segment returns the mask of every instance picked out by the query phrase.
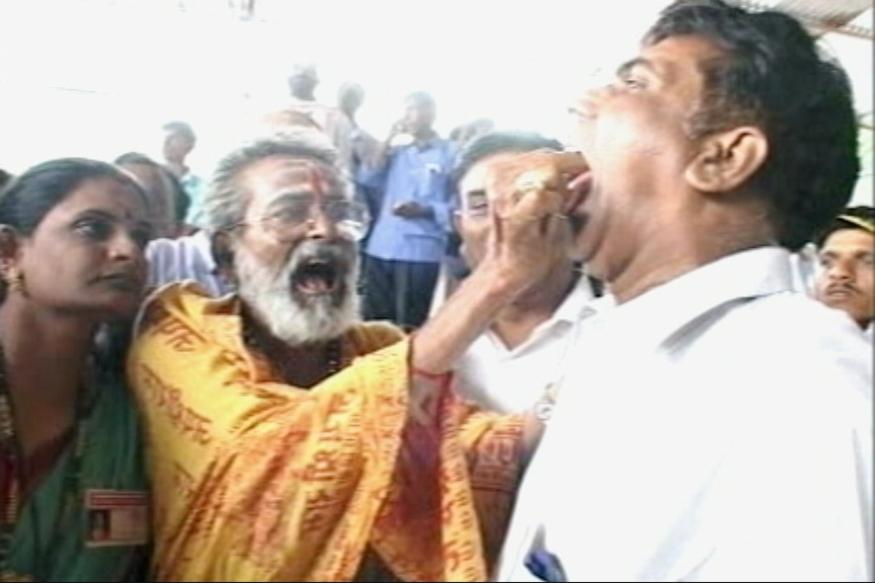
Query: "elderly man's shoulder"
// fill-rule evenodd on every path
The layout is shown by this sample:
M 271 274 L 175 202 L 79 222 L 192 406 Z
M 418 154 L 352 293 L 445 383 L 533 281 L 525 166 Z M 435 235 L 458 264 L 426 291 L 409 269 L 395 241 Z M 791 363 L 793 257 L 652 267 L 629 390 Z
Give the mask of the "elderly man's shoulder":
M 406 338 L 404 331 L 390 322 L 386 321 L 370 321 L 358 323 L 351 327 L 347 333 L 347 340 L 351 342 L 357 354 L 366 354 L 396 343 Z
M 159 287 L 151 292 L 147 297 L 142 307 L 137 328 L 140 331 L 157 322 L 172 318 L 188 321 L 200 321 L 205 315 L 224 313 L 231 314 L 235 309 L 234 295 L 230 295 L 220 298 L 216 298 L 210 295 L 198 282 L 190 280 L 166 284 Z

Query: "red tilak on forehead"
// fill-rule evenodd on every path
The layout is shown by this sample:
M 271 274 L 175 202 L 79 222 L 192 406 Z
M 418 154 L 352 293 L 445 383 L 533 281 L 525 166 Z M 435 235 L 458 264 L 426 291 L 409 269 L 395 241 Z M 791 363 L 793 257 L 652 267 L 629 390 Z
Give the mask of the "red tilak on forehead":
M 308 172 L 310 181 L 311 182 L 310 186 L 314 194 L 321 196 L 325 195 L 327 191 L 327 182 L 323 173 L 317 165 L 309 162 L 303 162 L 302 164 Z

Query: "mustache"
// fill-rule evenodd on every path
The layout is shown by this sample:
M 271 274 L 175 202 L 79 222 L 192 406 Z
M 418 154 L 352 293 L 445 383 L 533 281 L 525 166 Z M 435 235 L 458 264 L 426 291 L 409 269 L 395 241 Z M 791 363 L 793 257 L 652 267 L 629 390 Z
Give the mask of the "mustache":
M 290 259 L 288 266 L 290 272 L 294 273 L 302 266 L 316 261 L 328 263 L 344 271 L 351 269 L 356 259 L 356 251 L 354 245 L 340 243 L 319 241 L 304 241 L 295 249 Z
M 828 294 L 834 291 L 844 291 L 851 292 L 859 294 L 862 291 L 856 287 L 853 283 L 847 282 L 838 282 L 827 285 L 825 292 Z

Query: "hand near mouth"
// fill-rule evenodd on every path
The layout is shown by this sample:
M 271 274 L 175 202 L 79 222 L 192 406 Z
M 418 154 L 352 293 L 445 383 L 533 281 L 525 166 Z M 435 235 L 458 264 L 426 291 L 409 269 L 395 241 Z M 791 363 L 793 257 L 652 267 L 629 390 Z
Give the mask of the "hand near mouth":
M 529 194 L 542 197 L 549 196 L 550 204 L 540 210 L 545 213 L 553 212 L 565 215 L 579 205 L 589 181 L 589 167 L 583 156 L 575 152 L 559 152 L 543 150 L 513 156 L 502 162 L 498 162 L 491 167 L 487 182 L 487 189 L 490 199 L 494 201 L 500 215 L 508 213 L 508 206 L 513 206 L 521 202 Z M 538 211 L 537 206 L 530 211 Z
M 495 203 L 491 205 L 492 227 L 486 255 L 499 271 L 513 293 L 520 293 L 540 281 L 551 266 L 557 264 L 552 259 L 557 255 L 567 255 L 570 223 L 568 213 L 579 204 L 584 193 L 578 184 L 588 176 L 588 167 L 581 155 L 575 153 L 538 151 L 511 157 L 504 162 L 495 164 L 487 181 L 488 197 Z

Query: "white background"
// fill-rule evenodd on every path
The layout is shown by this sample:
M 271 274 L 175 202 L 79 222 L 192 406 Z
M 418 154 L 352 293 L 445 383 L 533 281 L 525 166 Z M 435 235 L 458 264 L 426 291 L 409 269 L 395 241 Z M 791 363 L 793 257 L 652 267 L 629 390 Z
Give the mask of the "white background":
M 332 104 L 340 82 L 359 81 L 368 92 L 359 119 L 365 128 L 380 137 L 400 113 L 402 96 L 415 89 L 429 90 L 438 101 L 437 129 L 446 135 L 452 127 L 479 117 L 492 118 L 500 128 L 533 129 L 564 140 L 570 125 L 565 108 L 575 94 L 634 53 L 638 39 L 665 3 L 659 0 L 616 0 L 596 3 L 582 0 L 529 0 L 518 2 L 444 0 L 436 2 L 390 0 L 342 1 L 260 0 L 256 21 L 241 21 L 229 7 L 239 0 L 0 0 L 0 166 L 15 173 L 48 158 L 73 155 L 110 159 L 132 149 L 156 156 L 160 141 L 160 124 L 173 118 L 192 122 L 201 140 L 190 161 L 204 175 L 229 142 L 251 119 L 286 98 L 285 78 L 292 64 L 302 60 L 316 62 L 322 80 L 316 98 Z M 825 48 L 839 58 L 852 75 L 859 110 L 872 116 L 872 41 L 830 34 L 824 40 Z M 865 169 L 854 200 L 872 203 L 872 144 L 869 130 L 863 154 Z

